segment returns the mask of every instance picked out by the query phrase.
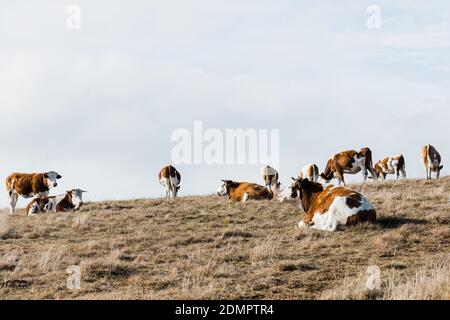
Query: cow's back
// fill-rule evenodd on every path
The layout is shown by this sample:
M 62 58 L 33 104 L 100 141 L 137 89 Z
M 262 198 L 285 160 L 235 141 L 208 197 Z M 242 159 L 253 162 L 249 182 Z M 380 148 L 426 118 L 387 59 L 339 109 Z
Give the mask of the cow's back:
M 30 174 L 22 173 L 13 173 L 8 176 L 6 180 L 6 184 L 7 190 L 11 190 L 13 189 L 17 192 L 24 195 L 29 195 L 33 193 L 33 181 L 36 175 L 35 173 Z
M 331 221 L 335 221 L 337 225 L 351 225 L 360 222 L 374 222 L 376 218 L 376 213 L 371 203 L 362 194 L 344 187 L 335 187 L 331 185 L 312 199 L 311 205 L 305 217 L 305 223 L 310 223 L 312 222 L 325 225 L 329 224 Z M 322 230 L 330 230 L 329 225 Z

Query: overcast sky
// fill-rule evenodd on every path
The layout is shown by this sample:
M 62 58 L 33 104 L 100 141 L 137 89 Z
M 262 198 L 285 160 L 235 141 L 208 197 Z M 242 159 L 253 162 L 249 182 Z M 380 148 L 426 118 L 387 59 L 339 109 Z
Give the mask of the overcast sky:
M 2 180 L 12 171 L 27 172 L 56 171 L 64 176 L 54 194 L 76 186 L 88 190 L 87 200 L 118 199 L 163 196 L 164 192 L 156 177 L 160 168 L 171 161 L 172 132 L 180 127 L 193 131 L 193 121 L 202 121 L 204 128 L 231 129 L 280 129 L 280 175 L 284 185 L 305 163 L 316 162 L 322 170 L 327 159 L 339 151 L 370 146 L 376 160 L 390 155 L 405 154 L 408 177 L 424 177 L 419 158 L 420 147 L 427 143 L 433 144 L 442 154 L 445 175 L 449 173 L 450 65 L 450 8 L 447 0 L 349 1 L 184 0 L 174 1 L 79 1 L 11 1 L 1 0 L 0 21 L 0 176 Z M 177 165 L 182 177 L 181 195 L 212 193 L 222 178 L 260 182 L 259 165 Z M 66 9 L 71 3 L 81 7 L 81 30 L 68 30 Z M 367 29 L 367 9 L 372 3 L 380 6 L 381 29 Z M 8 205 L 4 183 L 0 187 L 0 208 Z

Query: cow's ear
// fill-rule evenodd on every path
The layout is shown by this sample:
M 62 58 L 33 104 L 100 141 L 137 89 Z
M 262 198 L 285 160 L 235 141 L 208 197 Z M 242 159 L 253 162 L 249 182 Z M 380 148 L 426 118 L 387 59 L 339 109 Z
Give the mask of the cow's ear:
M 87 191 L 83 190 L 80 191 L 83 193 L 87 193 Z
M 292 177 L 290 178 L 294 181 L 296 181 L 296 178 Z
M 57 174 L 57 177 L 55 178 L 60 179 L 63 177 L 61 175 Z

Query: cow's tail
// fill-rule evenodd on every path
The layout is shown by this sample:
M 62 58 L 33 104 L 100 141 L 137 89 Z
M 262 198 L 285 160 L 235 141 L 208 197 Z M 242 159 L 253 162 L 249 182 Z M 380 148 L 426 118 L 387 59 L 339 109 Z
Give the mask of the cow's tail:
M 175 191 L 172 179 L 172 166 L 169 165 L 168 168 L 168 176 L 169 184 L 169 188 L 173 195 L 175 194 Z
M 426 157 L 428 161 L 429 166 L 432 166 L 433 162 L 433 159 L 431 159 L 430 149 L 430 145 L 428 145 L 430 144 L 426 145 Z
M 15 183 L 15 180 L 12 178 L 10 182 L 8 179 L 7 184 L 7 188 L 8 194 L 10 198 L 12 197 Z

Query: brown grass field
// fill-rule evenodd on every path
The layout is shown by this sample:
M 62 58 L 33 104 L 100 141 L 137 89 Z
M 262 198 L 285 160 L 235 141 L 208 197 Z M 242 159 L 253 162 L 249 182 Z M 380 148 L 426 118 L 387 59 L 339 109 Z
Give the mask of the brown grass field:
M 335 233 L 295 229 L 296 225 L 305 213 L 294 204 L 269 201 L 232 204 L 226 198 L 213 196 L 179 198 L 175 200 L 147 199 L 86 204 L 79 212 L 59 214 L 53 213 L 29 217 L 22 212 L 10 217 L 5 209 L 0 212 L 0 298 L 5 299 L 450 299 L 450 177 L 436 181 L 417 180 L 374 182 L 350 187 L 365 194 L 376 206 L 378 217 L 377 223 L 349 227 Z M 77 290 L 66 288 L 67 268 L 72 265 L 79 266 L 81 271 L 81 288 Z M 368 266 L 377 265 L 381 271 L 381 289 L 369 290 L 366 286 Z

